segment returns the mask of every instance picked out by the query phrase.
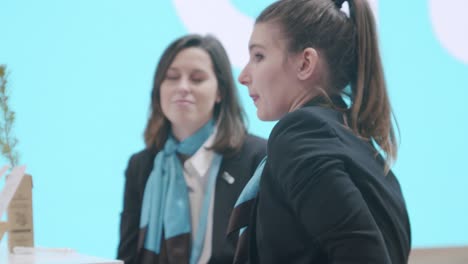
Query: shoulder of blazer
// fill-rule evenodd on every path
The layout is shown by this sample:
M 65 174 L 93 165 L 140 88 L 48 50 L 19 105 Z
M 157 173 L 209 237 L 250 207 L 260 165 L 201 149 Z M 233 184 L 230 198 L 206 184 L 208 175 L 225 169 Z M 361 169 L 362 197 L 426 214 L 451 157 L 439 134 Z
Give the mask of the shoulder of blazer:
M 247 134 L 245 139 L 240 150 L 234 155 L 230 157 L 225 157 L 227 161 L 235 161 L 244 163 L 245 162 L 252 162 L 257 164 L 266 156 L 267 146 L 267 140 L 263 138 L 253 135 Z
M 153 161 L 155 157 L 158 152 L 155 148 L 146 148 L 134 154 L 130 157 L 131 161 L 141 166 L 142 165 L 143 165 L 149 161 Z
M 251 153 L 255 155 L 266 155 L 266 146 L 267 140 L 258 136 L 247 134 L 246 138 L 243 144 L 241 151 L 243 153 Z
M 248 134 L 245 139 L 241 148 L 235 155 L 228 157 L 224 157 L 221 168 L 222 172 L 226 171 L 236 177 L 241 177 L 246 179 L 250 178 L 260 162 L 266 156 L 267 148 L 267 141 L 260 137 Z
M 288 114 L 283 117 L 277 124 L 283 123 L 296 122 L 299 120 L 303 120 L 307 122 L 311 125 L 315 125 L 327 123 L 331 127 L 344 124 L 344 118 L 343 113 L 339 111 L 329 107 L 317 106 L 306 106 Z
M 155 148 L 146 148 L 136 153 L 131 156 L 127 170 L 127 177 L 132 177 L 131 180 L 136 181 L 139 189 L 144 189 L 147 180 L 153 168 L 154 161 L 157 151 Z M 131 179 L 126 179 L 129 180 Z

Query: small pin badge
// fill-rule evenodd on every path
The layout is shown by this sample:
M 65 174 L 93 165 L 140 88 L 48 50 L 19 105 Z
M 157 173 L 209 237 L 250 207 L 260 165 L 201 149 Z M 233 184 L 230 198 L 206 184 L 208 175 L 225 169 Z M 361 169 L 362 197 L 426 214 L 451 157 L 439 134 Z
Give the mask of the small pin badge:
M 235 178 L 228 173 L 229 172 L 225 172 L 222 174 L 222 178 L 229 184 L 233 184 L 235 182 Z

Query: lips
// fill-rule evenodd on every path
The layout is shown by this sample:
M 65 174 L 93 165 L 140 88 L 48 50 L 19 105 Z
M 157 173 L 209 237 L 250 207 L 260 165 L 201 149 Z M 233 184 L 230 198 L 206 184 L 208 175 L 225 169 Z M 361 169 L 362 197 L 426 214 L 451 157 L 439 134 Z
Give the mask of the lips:
M 176 104 L 194 104 L 194 102 L 190 100 L 184 99 L 178 99 L 174 101 Z
M 258 95 L 250 94 L 250 96 L 255 103 L 259 98 L 259 96 Z

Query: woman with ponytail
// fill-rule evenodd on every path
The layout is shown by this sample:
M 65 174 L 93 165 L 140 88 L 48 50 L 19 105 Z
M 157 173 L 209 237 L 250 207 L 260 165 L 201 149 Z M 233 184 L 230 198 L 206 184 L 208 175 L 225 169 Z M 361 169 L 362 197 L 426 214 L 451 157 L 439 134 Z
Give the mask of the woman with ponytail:
M 342 8 L 344 0 L 281 0 L 269 5 L 257 18 L 249 44 L 250 60 L 239 76 L 239 81 L 246 86 L 257 108 L 257 115 L 262 120 L 279 120 L 273 129 L 268 140 L 267 158 L 263 160 L 237 200 L 228 228 L 228 233 L 239 238 L 234 263 L 357 263 L 400 264 L 407 263 L 411 242 L 408 214 L 400 186 L 391 169 L 397 155 L 397 144 L 390 103 L 380 56 L 374 18 L 367 0 L 347 0 L 348 10 Z
M 120 227 L 120 241 L 118 249 L 118 258 L 124 260 L 126 264 L 212 264 L 232 263 L 237 238 L 227 239 L 226 230 L 232 208 L 241 191 L 266 153 L 266 141 L 247 133 L 242 109 L 238 101 L 237 92 L 229 60 L 225 50 L 219 41 L 211 36 L 187 35 L 177 39 L 169 45 L 162 55 L 156 70 L 151 97 L 150 114 L 144 136 L 146 148 L 131 157 L 125 174 L 126 178 L 123 208 Z

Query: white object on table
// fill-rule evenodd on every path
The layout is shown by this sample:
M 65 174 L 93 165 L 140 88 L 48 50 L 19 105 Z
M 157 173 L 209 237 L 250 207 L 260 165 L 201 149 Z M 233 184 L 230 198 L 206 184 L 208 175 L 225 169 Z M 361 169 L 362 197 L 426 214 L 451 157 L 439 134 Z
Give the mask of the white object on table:
M 5 243 L 1 243 L 0 248 L 0 263 L 3 264 L 124 264 L 124 262 L 119 260 L 107 259 L 91 256 L 80 254 L 71 249 L 67 248 L 18 248 L 17 250 L 20 254 L 9 253 Z
M 3 214 L 7 209 L 11 200 L 13 197 L 17 189 L 20 184 L 25 172 L 26 168 L 26 166 L 16 166 L 18 167 L 14 167 L 9 176 L 6 180 L 2 190 L 0 192 L 0 219 L 2 219 Z M 2 174 L 6 172 L 5 165 L 1 170 Z
M 17 246 L 13 248 L 13 254 L 18 255 L 33 254 L 56 253 L 67 254 L 72 253 L 76 253 L 76 251 L 70 248 L 54 248 L 34 247 L 27 247 Z
M 9 166 L 8 165 L 4 165 L 0 170 L 0 180 L 1 180 L 3 175 L 9 168 Z

